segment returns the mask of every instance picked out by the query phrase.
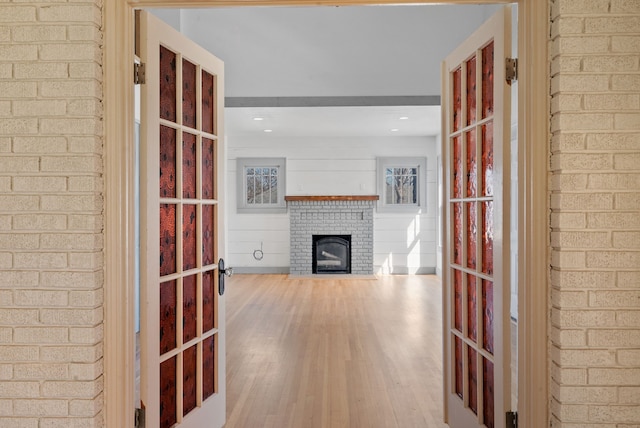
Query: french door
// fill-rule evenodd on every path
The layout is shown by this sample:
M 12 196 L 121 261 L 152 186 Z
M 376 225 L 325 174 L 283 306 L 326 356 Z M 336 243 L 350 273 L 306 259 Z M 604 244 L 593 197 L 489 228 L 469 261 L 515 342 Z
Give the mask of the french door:
M 148 13 L 141 11 L 138 16 L 139 26 L 140 58 L 146 69 L 146 81 L 141 87 L 141 342 L 140 394 L 147 427 L 222 427 L 225 420 L 225 324 L 223 287 L 219 287 L 219 258 L 223 253 L 223 208 L 221 202 L 223 187 L 223 63 L 212 55 Z
M 511 52 L 511 8 L 506 6 L 491 18 L 444 60 L 443 67 L 443 165 L 445 238 L 443 256 L 444 316 L 444 367 L 445 417 L 452 428 L 488 427 L 505 427 L 506 413 L 511 410 L 510 374 L 510 288 L 509 284 L 510 234 L 510 89 L 505 75 L 506 59 Z

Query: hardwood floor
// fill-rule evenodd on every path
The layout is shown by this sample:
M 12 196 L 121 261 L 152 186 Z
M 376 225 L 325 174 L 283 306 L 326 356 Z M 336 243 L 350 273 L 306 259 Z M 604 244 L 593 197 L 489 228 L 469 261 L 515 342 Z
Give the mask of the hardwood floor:
M 444 428 L 442 406 L 442 366 L 441 287 L 436 276 L 385 276 L 367 279 L 344 279 L 338 276 L 293 279 L 286 275 L 236 275 L 228 280 L 226 305 L 227 315 L 227 428 L 310 428 L 315 427 L 330 428 L 349 427 L 358 428 L 407 427 Z

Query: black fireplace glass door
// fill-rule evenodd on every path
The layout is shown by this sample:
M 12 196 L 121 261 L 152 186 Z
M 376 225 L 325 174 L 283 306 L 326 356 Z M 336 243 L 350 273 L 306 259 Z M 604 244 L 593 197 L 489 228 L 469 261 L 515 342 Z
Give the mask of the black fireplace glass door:
M 328 273 L 351 273 L 351 235 L 313 235 L 313 273 L 317 274 Z

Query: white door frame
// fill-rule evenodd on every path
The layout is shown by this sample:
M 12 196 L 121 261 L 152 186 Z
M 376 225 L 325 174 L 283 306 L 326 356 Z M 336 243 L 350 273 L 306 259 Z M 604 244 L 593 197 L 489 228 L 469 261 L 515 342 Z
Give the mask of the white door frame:
M 131 426 L 134 416 L 134 190 L 134 100 L 132 83 L 134 50 L 134 7 L 199 7 L 253 5 L 344 5 L 395 4 L 397 0 L 110 0 L 103 4 L 104 49 L 103 53 L 105 214 L 104 357 L 104 413 L 107 427 Z M 547 317 L 549 216 L 547 202 L 547 166 L 549 155 L 549 85 L 547 47 L 549 20 L 548 0 L 518 0 L 518 19 L 519 87 L 518 100 L 519 184 L 518 220 L 519 224 L 518 333 L 518 403 L 519 420 L 523 427 L 539 427 L 548 425 Z M 444 0 L 403 0 L 402 3 L 440 3 Z M 452 4 L 477 4 L 478 0 L 447 0 Z M 512 2 L 503 0 L 479 0 L 486 4 L 503 4 Z

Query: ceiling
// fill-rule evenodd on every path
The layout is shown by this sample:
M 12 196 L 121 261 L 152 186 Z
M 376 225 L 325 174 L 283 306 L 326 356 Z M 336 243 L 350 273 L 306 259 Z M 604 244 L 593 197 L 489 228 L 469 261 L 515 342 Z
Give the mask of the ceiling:
M 482 5 L 407 5 L 401 6 L 313 7 L 246 7 L 172 10 L 154 8 L 153 13 L 220 58 L 225 62 L 225 90 L 227 104 L 243 106 L 225 109 L 225 133 L 229 136 L 251 136 L 264 135 L 264 129 L 271 129 L 273 136 L 431 136 L 440 133 L 440 64 L 447 54 L 492 14 L 498 6 Z M 306 107 L 284 107 L 278 102 L 283 96 L 298 102 L 292 104 Z M 317 106 L 314 100 L 337 100 L 337 104 Z M 428 102 L 413 102 L 402 105 L 403 97 L 424 99 Z M 359 97 L 357 104 L 341 103 L 342 98 L 350 101 Z M 255 121 L 253 117 L 262 117 L 263 121 Z
M 229 136 L 249 136 L 264 135 L 266 130 L 271 130 L 268 135 L 275 136 L 344 137 L 379 136 L 422 136 L 437 135 L 440 130 L 440 106 L 372 106 L 368 107 L 299 107 L 265 108 L 256 107 L 248 108 L 225 108 L 225 133 Z M 264 120 L 253 120 L 260 117 Z

